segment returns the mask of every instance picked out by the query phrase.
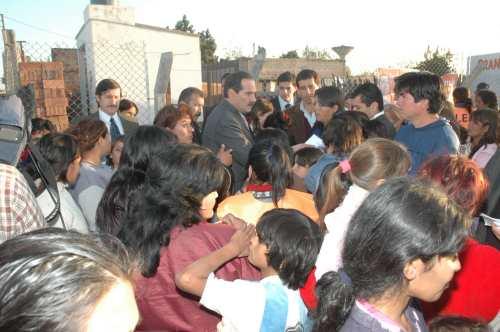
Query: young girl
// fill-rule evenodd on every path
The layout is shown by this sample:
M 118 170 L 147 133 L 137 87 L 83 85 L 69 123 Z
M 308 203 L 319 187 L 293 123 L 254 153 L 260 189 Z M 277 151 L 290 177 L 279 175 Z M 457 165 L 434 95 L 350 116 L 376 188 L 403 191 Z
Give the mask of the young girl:
M 330 184 L 325 195 L 328 199 L 326 208 L 334 211 L 324 217 L 324 221 L 327 231 L 316 265 L 316 278 L 319 279 L 326 271 L 337 270 L 341 265 L 341 249 L 343 245 L 343 240 L 351 218 L 368 194 L 379 185 L 389 178 L 405 175 L 410 167 L 410 157 L 406 149 L 400 144 L 390 140 L 378 138 L 368 140 L 353 150 L 349 158 L 342 161 L 328 175 Z M 352 186 L 346 187 L 350 181 Z
M 369 195 L 353 217 L 348 229 L 342 254 L 343 268 L 336 272 L 328 272 L 318 282 L 317 292 L 319 300 L 315 324 L 315 331 L 427 331 L 423 317 L 411 304 L 413 298 L 428 301 L 436 301 L 447 287 L 453 276 L 461 267 L 457 255 L 465 241 L 467 233 L 466 226 L 468 218 L 457 204 L 444 193 L 428 185 L 409 178 L 398 178 L 387 181 Z
M 310 331 L 310 323 L 307 316 L 307 310 L 299 295 L 298 288 L 303 285 L 312 267 L 321 242 L 321 234 L 318 226 L 311 220 L 296 210 L 288 209 L 275 209 L 264 214 L 257 224 L 255 236 L 253 226 L 245 226 L 233 236 L 228 244 L 191 264 L 176 276 L 176 285 L 182 290 L 201 297 L 200 303 L 207 308 L 215 311 L 222 315 L 223 319 L 217 331 Z M 213 273 L 223 264 L 242 254 L 248 249 L 249 261 L 261 270 L 262 278 L 261 282 L 239 280 L 225 281 L 214 277 Z

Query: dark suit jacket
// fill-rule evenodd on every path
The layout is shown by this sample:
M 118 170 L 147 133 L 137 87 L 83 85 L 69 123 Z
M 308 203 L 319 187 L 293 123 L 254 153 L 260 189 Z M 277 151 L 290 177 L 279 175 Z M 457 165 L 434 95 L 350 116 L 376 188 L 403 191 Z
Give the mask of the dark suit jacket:
M 490 183 L 490 189 L 488 194 L 486 208 L 484 212 L 488 215 L 494 218 L 500 218 L 500 149 L 498 149 L 496 153 L 491 157 L 484 170 Z M 500 240 L 496 238 L 489 226 L 485 226 L 484 223 L 480 222 L 475 235 L 480 242 L 491 245 L 500 250 Z
M 311 129 L 312 129 L 300 108 L 300 104 L 297 104 L 284 112 L 284 117 L 287 122 L 287 130 L 291 146 L 306 142 L 311 135 Z
M 272 105 L 273 105 L 274 111 L 284 111 L 284 109 L 281 109 L 280 103 L 279 100 L 279 96 L 275 96 L 271 101 Z M 289 108 L 293 106 L 293 104 L 291 104 L 291 106 Z
M 282 111 L 280 105 L 278 96 L 274 96 L 276 97 L 272 98 L 271 102 L 273 106 L 274 111 Z
M 138 123 L 130 121 L 119 115 L 120 120 L 124 131 L 124 136 L 129 136 L 135 132 L 139 126 Z M 97 111 L 90 114 L 89 113 L 89 117 L 99 119 L 99 112 Z
M 243 118 L 237 109 L 225 99 L 217 105 L 206 120 L 202 135 L 202 144 L 210 149 L 216 154 L 220 148 L 221 144 L 225 144 L 226 147 L 232 149 L 233 161 L 232 168 L 235 178 L 235 187 L 238 191 L 242 186 L 247 175 L 247 165 L 249 152 L 254 142 L 253 136 Z

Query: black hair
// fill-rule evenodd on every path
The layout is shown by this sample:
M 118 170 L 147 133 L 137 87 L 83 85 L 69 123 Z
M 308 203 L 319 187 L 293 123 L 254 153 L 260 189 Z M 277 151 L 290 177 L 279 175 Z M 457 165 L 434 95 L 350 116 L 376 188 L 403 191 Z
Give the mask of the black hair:
M 294 161 L 293 157 L 294 153 L 290 145 L 290 142 L 288 136 L 284 130 L 277 128 L 265 128 L 256 133 L 255 139 L 255 144 L 262 141 L 270 141 L 274 143 L 282 146 L 289 155 L 290 161 Z
M 56 130 L 55 126 L 54 125 L 50 120 L 41 118 L 33 118 L 31 121 L 32 127 L 31 131 L 32 133 L 41 131 L 46 130 L 51 133 L 55 132 Z
M 230 89 L 237 93 L 239 93 L 242 89 L 242 81 L 246 79 L 247 80 L 254 80 L 254 79 L 249 73 L 242 71 L 238 71 L 240 72 L 233 73 L 227 76 L 223 87 L 223 94 L 224 98 L 228 98 L 228 92 Z
M 136 114 L 139 112 L 139 109 L 136 104 L 132 101 L 128 99 L 121 99 L 119 103 L 118 111 L 125 111 L 131 109 L 132 107 L 135 108 L 137 113 Z
M 278 110 L 274 110 L 272 114 L 267 117 L 263 125 L 264 128 L 274 128 L 279 129 L 285 132 L 286 134 L 287 128 L 287 122 L 284 118 L 283 116 L 283 112 Z
M 117 235 L 120 230 L 126 216 L 131 213 L 130 208 L 133 201 L 139 200 L 144 187 L 145 177 L 145 172 L 153 158 L 160 153 L 176 142 L 175 136 L 171 133 L 154 126 L 141 126 L 130 136 L 126 140 L 120 161 L 120 165 L 111 178 L 102 196 L 97 208 L 96 215 L 96 224 L 99 231 L 112 234 Z
M 44 159 L 48 162 L 52 169 L 58 180 L 63 182 L 67 182 L 66 174 L 70 165 L 79 155 L 79 145 L 77 139 L 71 135 L 62 133 L 53 133 L 43 136 L 37 143 L 39 150 Z
M 151 277 L 155 275 L 159 264 L 160 256 L 160 250 L 168 245 L 170 241 L 170 232 L 177 226 L 189 227 L 202 221 L 203 219 L 199 212 L 203 198 L 214 191 L 226 192 L 228 188 L 227 174 L 224 166 L 210 150 L 201 146 L 190 144 L 176 144 L 150 158 L 149 164 L 144 172 L 144 188 L 138 193 L 137 198 L 130 202 L 130 207 L 117 237 L 135 254 L 138 255 L 141 274 L 146 277 Z
M 191 97 L 194 95 L 202 98 L 204 97 L 203 93 L 204 92 L 199 89 L 195 87 L 188 87 L 184 89 L 183 89 L 180 94 L 178 100 L 179 104 L 181 102 L 187 103 L 186 104 L 190 102 Z
M 479 90 L 476 94 L 482 101 L 485 105 L 485 107 L 495 110 L 499 109 L 498 108 L 497 96 L 496 96 L 495 92 L 494 92 L 490 90 Z
M 368 133 L 366 130 L 366 126 L 367 124 L 370 120 L 367 114 L 363 112 L 359 111 L 351 111 L 347 112 L 341 112 L 345 115 L 342 116 L 350 117 L 355 121 L 361 126 L 363 134 L 363 136 L 366 140 L 368 137 Z
M 291 289 L 297 289 L 305 284 L 308 276 L 315 264 L 322 242 L 322 235 L 319 226 L 308 217 L 302 213 L 294 209 L 284 209 L 278 208 L 269 211 L 262 215 L 257 224 L 256 230 L 259 241 L 267 246 L 267 259 L 268 265 L 278 272 L 279 277 L 286 286 Z
M 112 142 L 111 147 L 110 153 L 107 157 L 106 155 L 106 164 L 112 168 L 113 169 L 120 165 L 115 165 L 114 166 L 111 154 L 113 153 L 113 151 L 118 143 L 122 143 L 124 148 L 125 144 L 126 135 L 120 135 Z M 121 159 L 121 154 L 120 157 Z M 119 160 L 118 163 L 119 164 Z
M 326 126 L 322 136 L 325 146 L 333 148 L 333 153 L 341 153 L 346 154 L 350 153 L 353 149 L 364 141 L 363 130 L 361 125 L 353 118 L 352 112 L 345 112 L 338 114 L 334 114 L 332 118 Z
M 319 88 L 315 91 L 315 95 L 320 106 L 331 107 L 337 106 L 338 107 L 337 111 L 342 111 L 344 108 L 344 97 L 342 91 L 336 87 L 332 86 L 327 86 Z
M 352 98 L 357 98 L 355 97 L 360 96 L 362 102 L 368 107 L 374 102 L 376 102 L 378 106 L 378 110 L 382 112 L 384 105 L 383 100 L 383 96 L 381 91 L 376 84 L 369 82 L 360 85 L 355 88 L 351 94 Z
M 272 197 L 273 203 L 277 206 L 278 202 L 285 194 L 285 190 L 292 182 L 291 162 L 286 150 L 278 143 L 274 143 L 269 140 L 265 140 L 254 143 L 249 153 L 248 162 L 252 169 L 253 173 L 258 181 L 270 184 L 272 185 Z
M 476 93 L 481 90 L 488 90 L 489 88 L 489 84 L 488 84 L 484 82 L 481 82 L 477 84 L 476 89 Z
M 295 152 L 295 163 L 301 166 L 305 167 L 309 167 L 315 164 L 318 160 L 323 154 L 322 150 L 319 149 L 314 147 L 305 147 Z
M 377 119 L 373 119 L 366 122 L 363 129 L 367 139 L 372 138 L 378 137 L 383 138 L 390 138 L 387 128 L 382 122 Z
M 454 89 L 452 94 L 455 106 L 467 108 L 470 113 L 471 111 L 472 101 L 470 97 L 469 96 L 469 90 L 465 87 L 458 87 Z
M 53 228 L 46 228 L 17 236 L 0 244 L 0 330 L 7 332 L 55 331 L 56 332 L 85 330 L 89 319 L 96 305 L 107 292 L 118 283 L 124 281 L 131 284 L 133 265 L 123 245 L 117 240 L 110 237 L 101 237 Z
M 499 128 L 498 127 L 498 121 L 499 115 L 497 111 L 490 109 L 483 109 L 477 110 L 471 113 L 471 121 L 479 122 L 482 126 L 488 126 L 487 132 L 483 134 L 479 141 L 477 145 L 473 146 L 469 157 L 472 157 L 479 149 L 488 144 L 498 143 L 497 138 Z
M 279 83 L 284 82 L 289 82 L 294 83 L 295 79 L 295 77 L 291 72 L 287 71 L 280 74 L 277 79 L 277 83 L 279 86 Z
M 428 113 L 433 114 L 439 114 L 443 107 L 443 102 L 445 101 L 445 97 L 442 92 L 442 88 L 443 84 L 441 78 L 435 74 L 427 72 L 409 72 L 395 78 L 395 92 L 397 96 L 405 92 L 413 96 L 416 102 L 423 100 L 428 100 Z
M 437 316 L 429 322 L 429 331 L 432 332 L 493 332 L 493 330 L 489 328 L 487 323 L 472 319 L 467 317 L 455 316 Z
M 297 88 L 299 85 L 299 81 L 307 80 L 309 79 L 313 79 L 316 84 L 319 85 L 320 84 L 320 80 L 319 76 L 316 71 L 309 69 L 302 69 L 298 74 L 296 78 L 296 82 Z
M 133 134 L 126 139 L 120 160 L 120 168 L 125 167 L 144 171 L 147 167 L 152 156 L 153 156 L 162 151 L 169 146 L 177 143 L 177 138 L 173 133 L 154 126 L 145 126 L 139 126 Z
M 405 287 L 406 280 L 403 272 L 406 264 L 419 259 L 431 269 L 436 258 L 456 255 L 461 249 L 467 236 L 468 217 L 458 205 L 444 193 L 428 183 L 424 183 L 408 178 L 396 178 L 387 181 L 369 194 L 354 215 L 347 230 L 342 252 L 343 272 L 350 278 L 350 282 L 342 281 L 339 273 L 331 271 L 325 274 L 317 283 L 318 307 L 316 312 L 315 331 L 338 331 L 346 320 L 356 298 L 368 300 L 391 294 L 396 294 Z
M 118 82 L 112 79 L 107 78 L 109 79 L 104 79 L 99 82 L 96 87 L 95 94 L 96 96 L 100 96 L 105 92 L 109 90 L 116 89 L 120 89 L 120 96 L 121 94 L 121 88 Z

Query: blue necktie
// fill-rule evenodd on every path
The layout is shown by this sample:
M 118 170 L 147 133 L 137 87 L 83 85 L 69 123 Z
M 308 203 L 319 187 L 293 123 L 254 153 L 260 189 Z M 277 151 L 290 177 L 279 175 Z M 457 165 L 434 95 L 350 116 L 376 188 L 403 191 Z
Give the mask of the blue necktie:
M 112 119 L 111 117 L 110 122 L 110 132 L 111 138 L 113 142 L 120 136 L 121 136 L 119 129 L 113 117 Z

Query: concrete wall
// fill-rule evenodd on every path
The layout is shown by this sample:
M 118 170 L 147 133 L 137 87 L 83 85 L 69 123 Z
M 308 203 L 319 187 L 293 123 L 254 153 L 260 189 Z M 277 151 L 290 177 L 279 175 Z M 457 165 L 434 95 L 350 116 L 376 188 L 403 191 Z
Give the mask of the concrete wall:
M 186 87 L 191 86 L 201 88 L 201 59 L 198 35 L 170 31 L 162 28 L 148 26 L 135 23 L 133 9 L 125 7 L 94 5 L 89 5 L 85 11 L 86 22 L 76 37 L 78 48 L 84 45 L 87 64 L 86 74 L 88 83 L 91 108 L 96 108 L 95 100 L 93 93 L 96 83 L 103 78 L 114 78 L 121 84 L 124 96 L 134 100 L 140 108 L 139 119 L 140 123 L 151 123 L 157 110 L 154 110 L 154 87 L 161 56 L 165 52 L 173 52 L 173 60 L 170 83 L 172 102 L 176 104 L 179 93 Z

